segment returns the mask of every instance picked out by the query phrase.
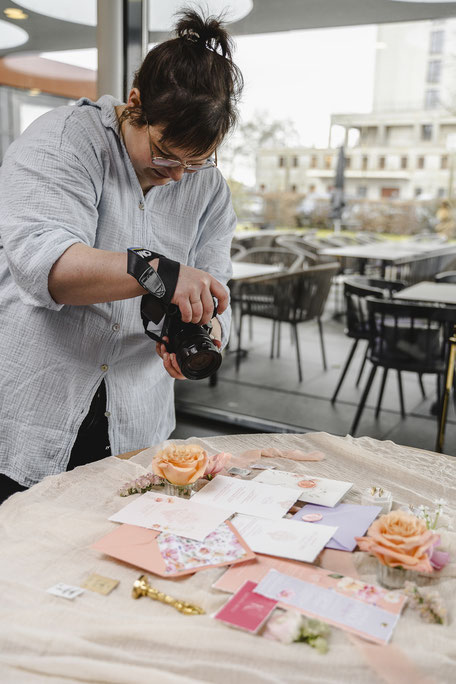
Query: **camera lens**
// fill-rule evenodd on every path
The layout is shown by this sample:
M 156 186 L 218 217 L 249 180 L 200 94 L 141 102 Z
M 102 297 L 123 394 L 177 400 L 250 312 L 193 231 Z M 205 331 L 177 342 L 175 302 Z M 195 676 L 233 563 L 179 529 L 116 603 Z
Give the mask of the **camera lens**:
M 217 347 L 210 340 L 201 336 L 192 340 L 185 340 L 184 344 L 180 345 L 176 352 L 176 357 L 179 365 L 184 376 L 194 380 L 207 378 L 219 369 L 222 361 L 222 357 Z

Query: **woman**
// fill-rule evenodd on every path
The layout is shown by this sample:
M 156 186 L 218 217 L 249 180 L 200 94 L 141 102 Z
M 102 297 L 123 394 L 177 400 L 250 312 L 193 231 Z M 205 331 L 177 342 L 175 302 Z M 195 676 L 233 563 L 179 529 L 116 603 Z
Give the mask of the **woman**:
M 44 477 L 103 457 L 160 442 L 174 429 L 173 379 L 183 378 L 174 355 L 167 354 L 163 345 L 155 350 L 144 333 L 138 306 L 145 291 L 127 271 L 126 248 L 138 245 L 180 263 L 179 275 L 172 299 L 186 322 L 207 323 L 213 315 L 213 295 L 219 302 L 213 331 L 220 347 L 226 342 L 230 319 L 226 283 L 231 274 L 230 245 L 235 222 L 229 191 L 214 161 L 217 148 L 236 120 L 236 103 L 242 88 L 242 76 L 232 61 L 230 38 L 217 19 L 205 20 L 193 11 L 183 11 L 176 26 L 177 37 L 152 48 L 138 71 L 126 105 L 107 95 L 94 103 L 84 98 L 72 106 L 58 108 L 36 120 L 8 149 L 1 171 L 0 196 L 0 344 L 4 355 L 0 370 L 0 419 L 2 427 L 0 468 L 3 497 L 40 481 Z M 149 262 L 157 269 L 160 259 Z

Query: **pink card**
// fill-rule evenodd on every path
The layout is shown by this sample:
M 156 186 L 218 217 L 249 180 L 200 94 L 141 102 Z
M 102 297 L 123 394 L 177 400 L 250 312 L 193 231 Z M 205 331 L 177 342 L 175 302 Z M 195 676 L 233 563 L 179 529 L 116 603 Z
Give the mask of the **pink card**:
M 279 558 L 257 554 L 254 560 L 231 566 L 212 586 L 215 589 L 230 593 L 234 593 L 238 591 L 246 581 L 252 581 L 258 584 L 268 573 L 270 569 L 275 569 L 286 574 L 302 579 L 305 579 L 305 569 L 310 566 L 303 562 Z
M 247 581 L 227 603 L 223 607 L 214 617 L 219 620 L 231 626 L 245 630 L 252 633 L 256 633 L 261 627 L 270 615 L 278 603 L 276 600 L 270 599 L 253 592 L 257 585 L 255 582 Z

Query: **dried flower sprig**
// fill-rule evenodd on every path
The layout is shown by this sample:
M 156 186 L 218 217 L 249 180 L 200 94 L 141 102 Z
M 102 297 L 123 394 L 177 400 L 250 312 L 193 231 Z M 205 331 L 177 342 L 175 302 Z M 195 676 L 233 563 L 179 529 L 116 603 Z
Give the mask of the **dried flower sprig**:
M 436 509 L 432 511 L 428 506 L 422 505 L 415 507 L 409 504 L 409 511 L 415 516 L 424 520 L 428 529 L 435 530 L 437 526 L 439 519 L 443 512 L 443 506 L 447 504 L 446 500 L 442 499 L 438 499 L 435 502 Z
M 118 495 L 125 497 L 134 494 L 149 491 L 155 486 L 164 486 L 165 480 L 159 476 L 152 473 L 145 474 L 136 479 L 126 483 L 118 490 Z
M 447 619 L 447 611 L 442 598 L 436 591 L 420 591 L 415 583 L 407 581 L 404 586 L 404 592 L 411 600 L 411 604 L 414 608 L 418 609 L 422 618 L 428 622 L 440 624 L 445 624 Z
M 316 649 L 319 653 L 323 654 L 328 651 L 327 637 L 329 636 L 330 630 L 329 626 L 319 620 L 308 618 L 293 610 L 288 610 L 276 609 L 263 628 L 262 635 L 266 638 L 288 644 L 294 642 L 304 642 Z

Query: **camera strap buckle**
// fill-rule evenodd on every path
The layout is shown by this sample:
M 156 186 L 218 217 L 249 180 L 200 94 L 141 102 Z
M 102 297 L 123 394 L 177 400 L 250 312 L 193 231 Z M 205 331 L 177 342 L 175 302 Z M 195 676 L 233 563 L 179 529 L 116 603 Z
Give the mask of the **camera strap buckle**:
M 169 306 L 175 291 L 179 275 L 180 263 L 151 250 L 139 247 L 132 247 L 127 249 L 128 260 L 127 267 L 127 272 L 137 280 L 139 284 L 158 300 L 160 306 L 154 314 L 156 318 L 152 318 L 153 322 L 158 323 Z M 156 271 L 148 262 L 157 257 L 159 261 L 158 269 Z

